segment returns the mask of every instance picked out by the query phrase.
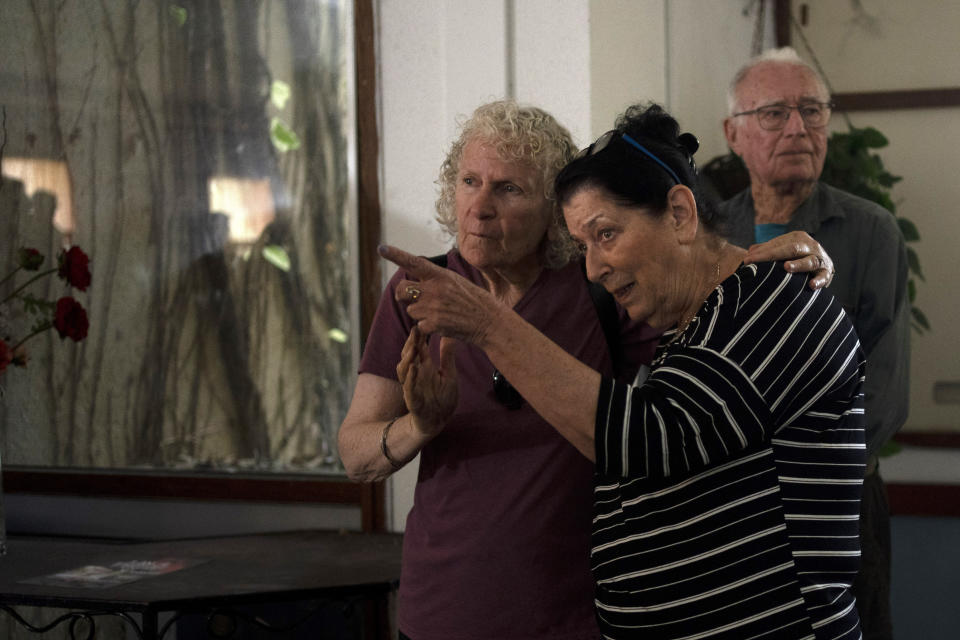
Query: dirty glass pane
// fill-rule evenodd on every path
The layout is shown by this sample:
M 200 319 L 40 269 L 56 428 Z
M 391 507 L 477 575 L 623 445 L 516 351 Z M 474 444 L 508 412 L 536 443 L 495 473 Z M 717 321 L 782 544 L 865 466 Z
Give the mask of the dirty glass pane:
M 0 151 L 0 279 L 17 268 L 20 247 L 34 248 L 46 257 L 38 272 L 20 271 L 0 285 L 1 301 L 32 277 L 57 265 L 57 252 L 75 244 L 89 256 L 92 279 L 87 289 L 70 288 L 53 272 L 1 304 L 0 336 L 11 349 L 46 316 L 30 316 L 23 307 L 71 296 L 84 307 L 90 321 L 86 337 L 77 342 L 54 327 L 28 340 L 0 375 L 0 447 L 5 465 L 96 468 L 227 469 L 340 473 L 334 437 L 349 401 L 355 367 L 356 313 L 352 7 L 348 0 L 178 0 L 4 0 L 0 6 Z

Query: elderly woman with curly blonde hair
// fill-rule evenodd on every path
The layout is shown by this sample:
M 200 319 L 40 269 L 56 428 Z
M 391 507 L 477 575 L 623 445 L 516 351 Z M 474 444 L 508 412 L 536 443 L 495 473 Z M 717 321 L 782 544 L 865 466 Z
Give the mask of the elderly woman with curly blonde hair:
M 406 521 L 398 610 L 401 639 L 565 639 L 598 638 L 589 561 L 593 464 L 534 411 L 499 373 L 482 350 L 468 345 L 440 350 L 440 339 L 431 342 L 432 362 L 414 362 L 411 355 L 427 344 L 393 291 L 410 274 L 400 269 L 385 288 L 367 341 L 353 400 L 339 435 L 340 456 L 352 480 L 380 481 L 421 454 L 414 506 Z M 488 292 L 580 361 L 606 375 L 614 374 L 613 360 L 580 260 L 562 222 L 553 191 L 554 178 L 577 152 L 568 131 L 542 109 L 501 101 L 480 106 L 463 126 L 441 169 L 437 219 L 457 240 L 442 261 L 447 268 Z M 618 362 L 642 362 L 651 359 L 657 333 L 644 324 L 630 324 L 625 313 L 612 305 Z M 820 248 L 804 236 L 780 241 L 781 252 L 804 255 L 795 265 L 803 270 L 819 264 Z

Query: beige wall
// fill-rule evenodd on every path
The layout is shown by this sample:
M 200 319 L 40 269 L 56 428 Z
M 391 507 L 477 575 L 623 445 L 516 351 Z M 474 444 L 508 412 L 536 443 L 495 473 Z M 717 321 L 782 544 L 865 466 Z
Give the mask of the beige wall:
M 591 0 L 589 41 L 590 61 L 590 139 L 580 141 L 585 145 L 612 127 L 617 115 L 630 105 L 642 101 L 667 102 L 666 68 L 667 62 L 666 37 L 667 8 L 662 0 Z
M 932 390 L 939 381 L 960 385 L 960 331 L 955 320 L 958 306 L 953 279 L 959 265 L 954 238 L 960 236 L 960 217 L 956 212 L 960 198 L 960 181 L 955 177 L 960 160 L 960 108 L 861 111 L 849 113 L 854 127 L 874 126 L 886 135 L 891 144 L 878 152 L 888 170 L 904 179 L 892 189 L 899 215 L 910 219 L 918 226 L 922 241 L 915 243 L 927 281 L 918 283 L 917 306 L 927 315 L 933 330 L 924 335 L 912 334 L 911 409 L 905 430 L 960 430 L 960 405 L 937 403 Z M 870 13 L 856 13 L 853 4 L 819 0 L 808 3 L 808 24 L 803 30 L 835 93 L 960 87 L 960 67 L 956 36 L 960 21 L 960 2 L 876 0 L 861 5 Z M 796 32 L 792 38 L 800 54 L 810 58 Z M 845 129 L 842 118 L 835 118 L 833 128 Z

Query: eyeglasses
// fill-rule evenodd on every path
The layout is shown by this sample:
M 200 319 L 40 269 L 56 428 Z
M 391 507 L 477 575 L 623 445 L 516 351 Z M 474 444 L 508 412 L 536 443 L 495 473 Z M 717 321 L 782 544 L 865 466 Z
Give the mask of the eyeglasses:
M 650 151 L 627 134 L 616 130 L 612 130 L 603 134 L 591 145 L 583 149 L 575 156 L 574 160 L 595 155 L 607 148 L 611 141 L 615 139 L 621 139 L 650 158 L 668 173 L 677 185 L 682 184 L 678 176 L 669 166 Z
M 797 110 L 805 125 L 812 128 L 824 127 L 828 124 L 834 104 L 827 102 L 812 102 L 794 106 L 788 105 L 770 105 L 734 114 L 734 117 L 756 114 L 760 125 L 765 130 L 773 131 L 783 129 L 789 120 L 792 110 Z
M 517 410 L 522 407 L 524 400 L 521 395 L 498 370 L 494 370 L 493 375 L 493 390 L 497 401 L 510 410 Z

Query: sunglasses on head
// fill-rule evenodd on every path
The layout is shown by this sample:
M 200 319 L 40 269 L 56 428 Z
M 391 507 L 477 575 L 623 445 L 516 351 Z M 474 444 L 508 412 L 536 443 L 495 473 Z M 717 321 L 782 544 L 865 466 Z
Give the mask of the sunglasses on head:
M 607 148 L 611 141 L 618 139 L 622 140 L 635 149 L 639 151 L 658 165 L 671 177 L 676 184 L 683 184 L 675 171 L 652 152 L 629 135 L 616 130 L 610 130 L 599 137 L 594 143 L 583 149 L 575 156 L 575 160 L 595 155 Z M 687 153 L 689 163 L 695 174 L 697 170 L 693 159 L 693 155 L 699 147 L 699 142 L 695 135 L 688 133 L 679 135 L 677 141 Z
M 522 407 L 524 400 L 521 395 L 496 368 L 493 373 L 493 391 L 498 402 L 510 410 L 517 410 Z

